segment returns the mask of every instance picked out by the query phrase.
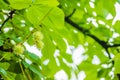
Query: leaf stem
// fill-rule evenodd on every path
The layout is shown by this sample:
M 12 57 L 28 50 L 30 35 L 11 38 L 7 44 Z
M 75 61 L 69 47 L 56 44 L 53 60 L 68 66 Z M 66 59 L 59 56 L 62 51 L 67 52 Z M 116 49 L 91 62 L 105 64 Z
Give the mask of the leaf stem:
M 2 24 L 0 28 L 1 33 L 2 31 L 2 29 L 6 22 L 11 18 L 12 18 L 13 14 L 14 14 L 15 10 L 12 10 L 9 14 L 9 15 L 6 19 Z
M 19 64 L 23 75 L 25 79 L 26 80 L 26 76 L 22 65 L 20 60 L 19 63 Z
M 6 53 L 5 55 L 0 58 L 0 61 L 4 59 L 7 55 Z

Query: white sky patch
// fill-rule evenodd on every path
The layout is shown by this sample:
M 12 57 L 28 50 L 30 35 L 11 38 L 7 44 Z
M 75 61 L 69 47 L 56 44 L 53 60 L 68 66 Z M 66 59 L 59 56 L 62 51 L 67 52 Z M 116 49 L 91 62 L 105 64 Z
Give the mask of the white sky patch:
M 0 19 L 0 22 L 2 22 L 2 19 Z
M 65 7 L 69 7 L 68 6 L 65 2 Z
M 42 57 L 42 55 L 41 51 L 36 48 L 38 47 L 28 45 L 25 41 L 24 45 L 28 51 L 33 53 L 40 57 Z
M 29 30 L 31 31 L 35 28 L 32 27 L 30 27 Z
M 117 20 L 120 20 L 120 4 L 117 2 L 116 1 L 115 7 L 116 11 L 116 15 L 112 23 L 113 26 Z
M 72 58 L 73 60 L 73 64 L 74 62 L 77 66 L 78 65 L 84 60 L 88 57 L 82 54 L 85 52 L 85 51 L 83 47 L 83 45 L 82 47 L 81 45 L 77 47 L 73 52 Z
M 114 78 L 114 71 L 110 71 L 108 75 L 112 77 L 111 78 Z M 112 80 L 113 80 L 114 79 L 112 79 Z
M 7 15 L 4 15 L 4 19 L 8 18 L 7 17 Z
M 87 10 L 88 9 L 84 8 L 84 11 L 87 12 Z
M 53 32 L 53 29 L 49 29 L 49 31 Z
M 100 78 L 100 80 L 105 80 L 105 78 Z
M 86 76 L 85 72 L 84 71 L 80 71 L 78 74 L 78 80 L 84 80 Z
M 60 66 L 60 63 L 58 58 L 55 58 L 55 59 L 57 66 Z
M 21 24 L 21 27 L 25 27 L 25 24 Z
M 49 59 L 45 59 L 47 60 L 43 61 L 43 64 L 46 65 L 48 64 L 50 60 Z
M 95 55 L 94 55 L 92 60 L 92 64 L 96 64 L 96 65 L 100 64 L 100 62 L 99 58 Z
M 110 38 L 108 42 L 113 42 L 114 41 L 113 38 Z
M 3 31 L 4 29 L 4 33 L 6 33 L 10 30 L 14 28 L 4 28 Z
M 100 65 L 104 68 L 108 68 L 108 66 L 109 65 L 105 64 Z
M 107 26 L 105 27 L 109 29 L 111 27 L 109 25 L 105 25 Z
M 25 23 L 25 20 L 21 20 L 21 23 Z
M 58 58 L 56 57 L 60 56 L 59 52 L 61 52 L 59 50 L 55 50 L 54 56 L 57 66 L 60 66 L 60 63 Z
M 109 13 L 106 18 L 106 20 L 114 19 L 113 18 L 113 16 Z
M 96 18 L 97 15 L 96 12 L 93 12 L 93 14 Z
M 90 0 L 91 2 L 95 2 L 95 0 Z
M 92 17 L 88 17 L 90 18 L 87 18 L 88 23 L 92 22 L 92 24 L 96 27 L 98 27 L 98 25 L 96 21 L 97 20 Z
M 102 50 L 103 54 L 107 57 L 108 57 L 108 55 L 106 51 L 104 50 Z
M 93 2 L 89 2 L 91 8 L 94 8 L 94 3 Z
M 73 53 L 74 47 L 75 46 L 70 46 L 65 38 L 62 39 L 65 41 L 67 48 L 66 53 L 71 54 Z
M 55 80 L 68 80 L 68 76 L 65 72 L 64 70 L 61 70 L 57 72 L 54 76 Z
M 114 31 L 112 38 L 116 38 L 120 36 L 120 34 L 115 32 Z
M 93 21 L 92 24 L 96 27 L 98 27 L 98 25 L 96 21 Z
M 105 22 L 101 20 L 98 20 L 99 25 L 100 24 L 105 25 Z
M 25 58 L 25 60 L 28 64 L 32 64 L 32 63 L 29 59 Z
M 74 30 L 74 33 L 78 33 L 78 30 Z
M 114 32 L 115 30 L 112 28 L 110 28 L 110 31 Z
M 107 52 L 103 50 L 102 51 L 106 57 L 109 57 Z M 111 52 L 110 54 L 111 58 L 114 58 L 114 56 Z
M 80 7 L 80 3 L 77 3 L 77 6 Z
M 71 76 L 70 80 L 77 80 L 77 78 L 74 72 L 74 71 L 71 72 Z
M 110 53 L 111 58 L 114 58 L 114 54 Z
M 72 53 L 70 54 L 72 54 L 75 48 L 74 46 L 69 46 L 69 50 L 68 51 Z
M 104 68 L 110 68 L 112 66 L 112 62 L 111 64 L 102 64 L 101 66 Z
M 54 57 L 60 56 L 59 52 L 61 52 L 59 50 L 55 50 Z
M 1 10 L 5 13 L 9 13 L 11 11 L 9 10 Z
M 92 23 L 95 27 L 98 27 L 98 23 L 97 23 L 95 18 L 94 20 L 93 18 Z

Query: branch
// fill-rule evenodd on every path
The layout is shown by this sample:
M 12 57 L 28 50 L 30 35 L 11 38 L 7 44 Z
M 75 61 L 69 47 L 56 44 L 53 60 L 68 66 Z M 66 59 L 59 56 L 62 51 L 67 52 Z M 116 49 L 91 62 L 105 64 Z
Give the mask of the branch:
M 71 25 L 78 30 L 84 34 L 92 38 L 93 39 L 103 47 L 107 53 L 109 57 L 109 59 L 111 59 L 110 52 L 109 54 L 107 42 L 101 40 L 89 32 L 90 31 L 83 28 L 77 24 L 73 22 L 73 21 L 68 18 L 65 18 L 65 21 Z M 112 61 L 112 63 L 113 63 L 113 62 Z
M 113 47 L 120 47 L 120 44 L 115 44 L 111 45 L 107 45 L 108 48 Z
M 106 48 L 107 46 L 107 42 L 101 40 L 95 36 L 90 33 L 89 30 L 85 29 L 78 25 L 68 18 L 65 18 L 65 21 L 70 24 L 75 28 L 80 31 L 84 34 L 85 34 L 90 37 L 92 38 L 97 42 L 103 47 Z
M 70 24 L 75 28 L 80 31 L 84 34 L 88 31 L 85 29 L 84 29 L 75 23 L 67 17 L 66 16 L 65 21 Z
M 69 18 L 75 13 L 76 9 L 74 9 L 72 13 L 70 15 L 65 18 L 65 21 L 73 26 L 84 34 L 86 34 L 92 38 L 99 43 L 102 47 L 108 49 L 106 48 L 115 47 L 120 47 L 120 44 L 108 45 L 107 42 L 101 40 L 95 36 L 91 34 L 90 34 L 89 30 L 83 28 L 77 24 L 75 23 L 71 20 Z
M 70 17 L 75 13 L 76 9 L 73 9 L 73 12 L 69 15 L 65 18 L 68 18 Z
M 14 10 L 10 12 L 8 17 L 6 19 L 2 24 L 0 28 L 0 31 L 2 31 L 2 29 L 6 22 L 11 18 L 12 18 L 13 14 L 14 14 L 15 10 Z

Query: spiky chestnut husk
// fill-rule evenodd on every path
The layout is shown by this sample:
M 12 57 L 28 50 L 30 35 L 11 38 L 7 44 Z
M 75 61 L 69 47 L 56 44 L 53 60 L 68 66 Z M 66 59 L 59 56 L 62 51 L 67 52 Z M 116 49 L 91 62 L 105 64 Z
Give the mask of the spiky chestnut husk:
M 39 40 L 43 40 L 44 37 L 42 33 L 43 32 L 37 31 L 33 33 L 33 39 L 39 41 Z
M 38 41 L 35 43 L 37 48 L 40 49 L 41 49 L 45 46 L 44 45 L 43 41 Z
M 16 55 L 21 54 L 23 53 L 25 49 L 23 45 L 19 44 L 15 46 L 13 50 L 15 54 L 18 54 Z

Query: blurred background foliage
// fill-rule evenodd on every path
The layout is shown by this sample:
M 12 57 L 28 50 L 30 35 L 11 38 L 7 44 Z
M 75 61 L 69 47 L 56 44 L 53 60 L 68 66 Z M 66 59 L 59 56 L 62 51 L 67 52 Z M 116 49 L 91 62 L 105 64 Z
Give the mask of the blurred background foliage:
M 58 80 L 55 75 L 60 71 L 63 70 L 66 75 L 68 80 L 80 80 L 84 77 L 84 80 L 120 80 L 120 68 L 119 70 L 120 62 L 120 20 L 117 20 L 117 10 L 115 6 L 116 4 L 120 4 L 120 0 L 63 0 L 0 0 L 0 80 Z M 32 51 L 27 47 L 35 47 L 38 52 Z M 79 78 L 80 71 L 84 72 L 84 76 Z M 78 49 L 77 55 L 75 57 L 75 50 Z M 66 80 L 65 78 L 59 80 Z M 74 61 L 77 60 L 78 62 Z

